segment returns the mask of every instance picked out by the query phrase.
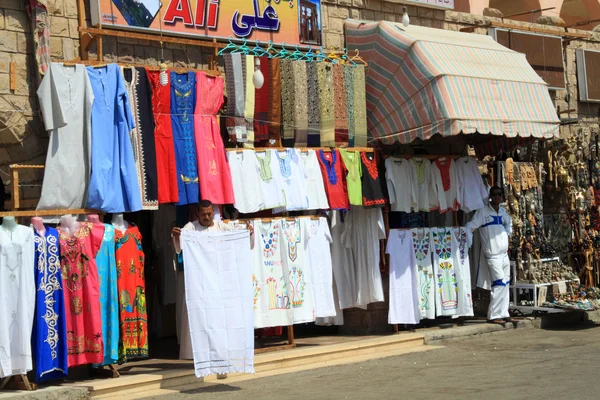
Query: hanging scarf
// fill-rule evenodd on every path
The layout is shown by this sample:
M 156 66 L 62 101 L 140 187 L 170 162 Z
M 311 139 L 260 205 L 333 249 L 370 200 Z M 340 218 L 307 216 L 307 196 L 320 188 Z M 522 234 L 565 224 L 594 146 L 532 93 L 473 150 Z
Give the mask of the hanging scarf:
M 270 92 L 269 99 L 270 101 L 268 114 L 269 128 L 269 139 L 278 143 L 281 138 L 281 91 L 280 68 L 280 60 L 275 58 L 269 59 L 270 81 Z
M 243 118 L 244 114 L 245 98 L 244 92 L 245 88 L 241 54 L 225 54 L 224 58 L 227 87 L 227 128 L 230 139 L 233 142 L 242 143 L 247 141 L 247 131 L 245 122 Z
M 33 37 L 36 49 L 36 61 L 38 69 L 37 73 L 39 82 L 41 82 L 40 75 L 44 75 L 51 61 L 50 52 L 50 26 L 46 0 L 30 0 L 27 9 L 31 17 L 32 14 L 35 22 Z
M 343 65 L 344 88 L 346 97 L 347 110 L 348 118 L 348 147 L 354 147 L 355 123 L 354 100 L 355 102 L 354 89 L 354 72 L 355 66 L 349 65 Z
M 334 103 L 335 125 L 335 143 L 336 147 L 346 147 L 348 143 L 348 117 L 346 105 L 346 95 L 344 85 L 344 79 L 343 66 L 339 64 L 333 65 L 334 95 Z
M 317 63 L 312 62 L 306 64 L 307 71 L 306 73 L 307 77 L 308 123 L 307 145 L 311 147 L 320 147 L 320 122 L 319 91 L 318 68 Z
M 243 58 L 243 71 L 245 91 L 244 106 L 244 116 L 247 133 L 247 140 L 243 147 L 254 148 L 254 126 L 253 128 L 255 101 L 255 88 L 253 83 L 254 65 L 254 56 L 248 55 Z
M 328 82 L 333 82 L 333 73 L 331 65 L 319 62 L 318 67 L 319 103 L 320 111 L 320 145 L 324 147 L 335 147 L 334 116 L 334 95 L 333 84 L 328 84 Z
M 294 101 L 294 145 L 297 147 L 307 147 L 308 120 L 308 103 L 303 99 L 307 99 L 307 72 L 306 67 L 307 63 L 303 61 L 293 61 L 292 64 L 293 77 L 294 99 L 299 101 Z
M 354 132 L 354 146 L 361 147 L 366 147 L 368 142 L 367 135 L 366 97 L 365 80 L 365 66 L 357 65 L 353 70 L 354 99 L 353 104 Z
M 260 70 L 264 77 L 264 85 L 259 89 L 255 88 L 255 99 L 254 122 L 254 142 L 260 142 L 267 141 L 269 138 L 269 111 L 271 88 L 271 76 L 270 72 L 271 70 L 269 60 L 267 57 L 260 57 Z
M 294 84 L 293 65 L 291 60 L 281 60 L 280 64 L 281 68 L 281 90 L 282 112 L 283 134 L 283 147 L 294 147 L 294 123 L 295 97 Z

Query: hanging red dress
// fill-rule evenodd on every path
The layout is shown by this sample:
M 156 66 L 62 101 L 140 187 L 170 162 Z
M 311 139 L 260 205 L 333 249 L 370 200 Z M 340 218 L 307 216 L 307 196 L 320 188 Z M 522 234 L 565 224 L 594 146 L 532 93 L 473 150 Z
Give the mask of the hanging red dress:
M 147 73 L 152 89 L 152 107 L 154 116 L 155 128 L 154 132 L 155 140 L 156 161 L 158 177 L 158 199 L 159 203 L 176 203 L 178 200 L 178 194 L 177 177 L 174 144 L 172 132 L 170 109 L 170 81 L 166 86 L 162 86 L 159 79 L 160 71 L 147 69 Z
M 95 258 L 97 253 L 100 248 L 104 234 L 104 226 L 81 222 L 79 227 L 72 237 L 64 230 L 59 227 L 60 258 L 64 290 L 67 335 L 68 357 L 68 366 L 72 367 L 85 364 L 101 364 L 104 358 L 101 313 L 100 306 L 98 273 Z
M 338 150 L 333 149 L 331 152 L 324 152 L 323 150 L 319 150 L 319 162 L 323 178 L 325 185 L 325 189 L 329 203 L 330 208 L 336 210 L 349 210 L 350 206 L 347 188 L 346 177 L 346 169 L 342 161 L 341 156 Z
M 144 253 L 142 247 L 142 237 L 137 226 L 130 224 L 124 233 L 115 228 L 117 272 L 117 282 L 119 297 L 120 330 L 119 363 L 123 363 L 129 360 L 148 357 L 148 336 L 144 270 Z
M 201 198 L 205 200 L 209 200 L 215 204 L 231 204 L 235 203 L 231 174 L 216 115 L 223 104 L 224 81 L 221 76 L 211 77 L 202 71 L 198 71 L 196 78 L 196 88 L 197 98 L 194 121 L 195 125 L 195 135 Z

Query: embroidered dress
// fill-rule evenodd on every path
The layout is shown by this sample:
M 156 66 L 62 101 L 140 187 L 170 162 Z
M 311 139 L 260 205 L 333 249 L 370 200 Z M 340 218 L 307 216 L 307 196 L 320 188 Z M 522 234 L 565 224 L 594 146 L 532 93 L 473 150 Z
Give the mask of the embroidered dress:
M 102 322 L 99 299 L 99 287 L 98 272 L 95 257 L 102 243 L 104 226 L 87 223 L 79 223 L 79 227 L 71 237 L 67 231 L 59 228 L 60 253 L 62 277 L 63 278 L 68 350 L 69 354 L 69 367 L 86 364 L 100 364 L 104 361 L 103 346 Z
M 115 254 L 115 229 L 112 225 L 104 224 L 104 235 L 101 246 L 95 258 L 98 271 L 100 298 L 100 310 L 102 322 L 102 331 L 104 346 L 104 358 L 103 365 L 113 364 L 118 361 L 119 339 L 119 312 L 117 282 L 117 272 Z
M 9 228 L 2 224 L 0 228 L 0 292 L 2 296 L 0 303 L 0 378 L 21 374 L 25 374 L 32 369 L 32 352 L 31 341 L 36 299 L 36 282 L 34 274 L 34 241 L 32 228 L 20 225 Z
M 58 232 L 55 228 L 47 227 L 43 236 L 34 231 L 35 251 L 36 308 L 32 341 L 33 345 L 33 356 L 35 364 L 35 370 L 36 382 L 41 382 L 66 376 L 68 372 L 68 357 L 65 307 L 59 253 L 59 245 Z
M 396 158 L 390 157 L 385 160 L 386 179 L 390 202 L 392 212 L 401 212 L 410 213 L 412 208 L 416 205 L 416 193 L 417 189 L 411 173 L 413 168 L 411 162 L 402 158 Z
M 386 249 L 386 253 L 390 255 L 389 299 L 389 304 L 388 324 L 418 324 L 420 320 L 417 269 L 416 260 L 413 251 L 413 236 L 410 230 L 390 230 Z
M 121 342 L 119 348 L 119 364 L 134 359 L 148 357 L 148 343 L 147 310 L 145 292 L 144 266 L 145 258 L 142 246 L 142 237 L 136 225 L 130 225 L 124 233 L 115 228 L 116 252 L 120 317 L 120 330 Z
M 329 204 L 330 208 L 340 210 L 348 210 L 350 206 L 347 189 L 345 175 L 346 177 L 346 171 L 340 158 L 341 158 L 340 154 L 338 150 L 333 149 L 331 152 L 324 152 L 323 150 L 319 150 L 319 160 Z
M 417 284 L 419 301 L 420 319 L 435 319 L 435 285 L 431 250 L 432 252 L 431 233 L 430 228 L 416 228 L 411 230 L 413 241 L 413 253 L 416 261 L 417 279 Z
M 284 219 L 282 222 L 282 234 L 283 258 L 284 270 L 287 270 L 289 274 L 289 282 L 288 289 L 289 299 L 293 312 L 293 323 L 303 323 L 314 322 L 316 315 L 314 300 L 314 289 L 313 276 L 311 270 L 311 266 L 308 262 L 308 233 L 304 224 L 299 218 L 292 221 L 288 221 Z
M 413 210 L 428 212 L 439 207 L 439 202 L 437 198 L 437 192 L 432 171 L 432 165 L 430 161 L 423 158 L 413 157 L 410 161 L 413 167 L 411 170 L 411 174 L 412 180 L 416 189 L 415 195 L 416 195 L 415 204 L 413 204 Z
M 434 252 L 433 260 L 436 291 L 436 316 L 441 316 L 456 315 L 458 307 L 458 286 L 455 261 L 452 237 L 452 228 L 431 228 Z
M 357 65 L 352 69 L 353 73 L 354 95 L 354 123 L 355 127 L 354 138 L 354 146 L 359 147 L 366 147 L 368 142 L 367 133 L 368 135 L 367 126 L 367 117 L 366 112 L 367 108 L 366 101 L 365 66 L 361 65 Z
M 307 65 L 309 64 L 304 61 L 292 61 L 293 80 L 294 110 L 294 146 L 299 147 L 307 147 L 308 122 L 308 102 L 303 100 L 308 98 L 307 79 Z
M 283 189 L 283 185 L 280 170 L 279 162 L 274 150 L 266 150 L 264 151 L 255 153 L 258 164 L 258 171 L 260 179 L 260 188 L 262 195 L 262 202 L 264 209 L 269 209 L 286 205 Z
M 157 173 L 158 197 L 159 203 L 176 203 L 178 199 L 177 173 L 176 166 L 170 107 L 171 99 L 171 81 L 165 86 L 161 85 L 159 79 L 159 71 L 146 70 L 148 78 L 150 83 L 152 95 L 152 108 L 155 126 L 154 132 L 155 142 Z
M 340 64 L 336 64 L 332 66 L 333 72 L 334 98 L 335 132 L 335 147 L 346 147 L 348 144 L 348 120 L 346 96 L 344 84 L 344 79 L 343 66 Z
M 458 302 L 457 315 L 462 316 L 473 316 L 474 314 L 471 292 L 471 274 L 469 258 L 469 250 L 467 240 L 467 232 L 465 228 L 456 227 L 452 228 L 453 234 L 453 247 L 458 250 L 454 252 L 456 260 L 455 260 L 457 280 L 458 296 Z
M 297 150 L 288 148 L 285 152 L 275 151 L 275 155 L 279 165 L 278 173 L 279 173 L 285 200 L 285 206 L 281 208 L 276 209 L 275 212 L 303 210 L 308 209 L 307 176 L 303 164 L 299 157 Z
M 130 133 L 138 181 L 142 203 L 142 209 L 149 210 L 158 210 L 158 192 L 154 124 L 154 117 L 152 113 L 152 92 L 145 68 L 121 68 L 121 69 L 127 91 L 131 109 L 135 122 L 135 128 Z
M 284 243 L 281 221 L 264 222 L 255 219 L 254 223 L 253 267 L 253 275 L 252 279 L 254 299 L 254 328 L 286 326 L 293 324 L 293 311 L 290 299 L 289 284 L 289 273 L 281 258 L 285 254 L 283 249 Z
M 196 76 L 197 88 L 196 116 L 194 116 L 196 149 L 197 153 L 198 169 L 202 199 L 209 200 L 214 204 L 231 204 L 235 203 L 231 174 L 219 128 L 215 114 L 219 111 L 223 103 L 223 87 L 224 83 L 222 77 L 209 77 L 205 72 L 199 71 Z
M 175 156 L 177 168 L 178 200 L 177 205 L 193 204 L 198 202 L 200 193 L 199 190 L 198 167 L 196 148 L 196 143 L 194 135 L 194 112 L 196 105 L 196 77 L 195 73 L 190 71 L 186 74 L 178 74 L 174 72 L 170 73 L 171 89 L 171 119 L 173 130 L 173 138 L 175 146 Z
M 243 150 L 242 152 L 234 151 L 227 152 L 228 162 L 230 170 L 235 200 L 234 206 L 239 212 L 244 214 L 257 212 L 263 208 L 264 203 L 262 199 L 261 186 L 261 180 L 258 162 L 255 152 L 250 150 Z
M 104 67 L 88 67 L 87 70 L 95 98 L 92 111 L 91 177 L 90 181 L 87 207 L 112 213 L 140 211 L 142 207 L 140 192 L 130 135 L 130 131 L 135 128 L 135 120 L 131 111 L 129 98 L 122 75 L 117 64 L 110 64 Z
M 362 169 L 363 173 L 361 178 L 362 188 L 363 205 L 366 207 L 379 207 L 385 205 L 387 201 L 383 186 L 385 177 L 381 172 L 378 163 L 378 157 L 376 152 L 369 153 L 365 152 L 361 152 Z
M 317 63 L 310 62 L 306 64 L 307 91 L 308 109 L 308 126 L 307 145 L 310 147 L 320 147 L 320 114 L 319 91 L 319 86 L 318 67 Z
M 346 178 L 350 205 L 363 205 L 361 176 L 363 172 L 362 167 L 361 157 L 360 153 L 344 149 L 340 149 L 339 151 L 342 157 L 347 173 Z
M 432 167 L 432 174 L 438 195 L 439 209 L 440 213 L 444 213 L 448 211 L 456 211 L 458 207 L 457 194 L 458 179 L 456 175 L 455 162 L 450 158 L 443 158 L 445 157 L 434 160 Z
M 45 164 L 43 185 L 37 209 L 70 209 L 84 208 L 87 201 L 87 189 L 89 185 L 91 162 L 91 117 L 94 94 L 84 65 L 77 65 L 71 68 L 60 63 L 51 63 L 37 91 L 44 124 L 50 138 Z
M 320 119 L 320 145 L 324 147 L 335 147 L 335 123 L 334 90 L 334 85 L 326 82 L 333 82 L 333 71 L 331 66 L 324 63 L 318 63 L 318 75 L 319 97 Z
M 331 252 L 330 244 L 332 243 L 332 238 L 326 218 L 321 217 L 318 219 L 304 218 L 300 218 L 304 225 L 304 229 L 308 236 L 307 250 L 308 252 L 308 262 L 307 266 L 310 268 L 314 290 L 315 312 L 315 316 L 320 318 L 336 316 L 336 309 L 334 300 L 333 285 L 333 274 Z
M 308 200 L 308 210 L 323 209 L 329 209 L 323 178 L 317 157 L 317 153 L 313 150 L 304 151 L 299 152 L 299 156 L 302 162 L 306 176 Z
M 458 184 L 457 200 L 462 211 L 469 212 L 474 211 L 484 207 L 484 206 L 489 195 L 479 171 L 477 160 L 471 157 L 461 157 L 454 164 L 456 169 L 456 173 Z

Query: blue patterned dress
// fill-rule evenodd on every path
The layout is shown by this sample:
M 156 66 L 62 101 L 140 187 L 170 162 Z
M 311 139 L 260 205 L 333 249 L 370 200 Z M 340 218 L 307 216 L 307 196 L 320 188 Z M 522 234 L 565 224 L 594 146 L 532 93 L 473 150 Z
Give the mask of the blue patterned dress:
M 46 227 L 45 237 L 34 232 L 35 252 L 36 310 L 34 317 L 33 346 L 33 356 L 35 364 L 35 375 L 37 383 L 59 378 L 66 376 L 68 372 L 68 358 L 66 326 L 63 286 L 59 253 L 58 231 L 54 228 Z
M 102 331 L 104 346 L 104 358 L 103 365 L 113 364 L 118 362 L 119 338 L 119 318 L 118 297 L 117 274 L 115 251 L 115 229 L 112 225 L 104 224 L 105 228 L 102 244 L 96 256 L 96 261 L 98 272 L 100 295 L 100 307 L 102 323 Z
M 199 181 L 198 174 L 196 146 L 194 134 L 194 112 L 196 104 L 196 76 L 194 72 L 189 72 L 186 74 L 178 74 L 173 72 L 170 73 L 171 87 L 171 118 L 176 162 L 178 191 L 179 199 L 177 205 L 193 204 L 199 202 Z

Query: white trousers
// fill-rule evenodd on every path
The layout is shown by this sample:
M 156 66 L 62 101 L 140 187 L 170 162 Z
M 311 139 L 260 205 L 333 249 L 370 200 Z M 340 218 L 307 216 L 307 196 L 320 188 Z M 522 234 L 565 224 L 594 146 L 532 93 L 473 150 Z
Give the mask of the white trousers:
M 488 310 L 488 320 L 510 317 L 508 310 L 509 306 L 510 292 L 509 288 L 510 284 L 510 262 L 507 254 L 505 254 L 500 256 L 487 259 L 490 273 L 491 283 L 491 298 Z

